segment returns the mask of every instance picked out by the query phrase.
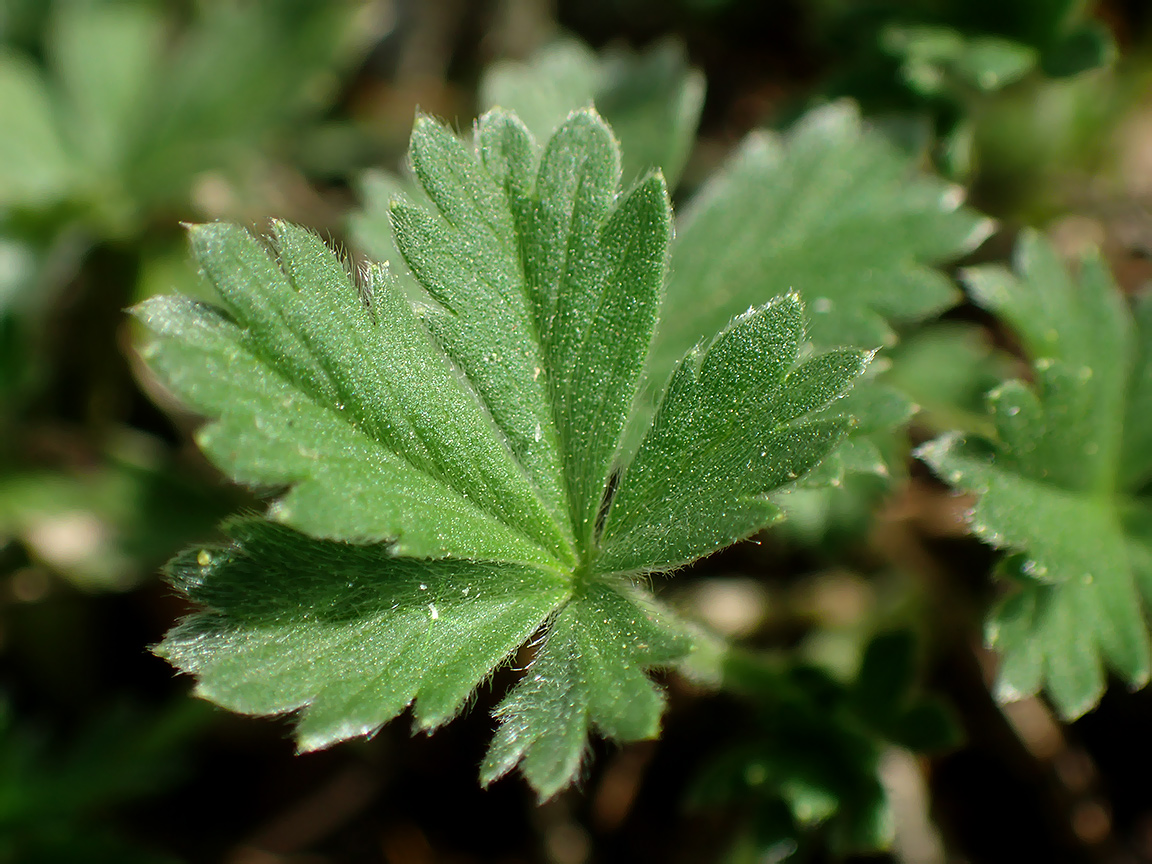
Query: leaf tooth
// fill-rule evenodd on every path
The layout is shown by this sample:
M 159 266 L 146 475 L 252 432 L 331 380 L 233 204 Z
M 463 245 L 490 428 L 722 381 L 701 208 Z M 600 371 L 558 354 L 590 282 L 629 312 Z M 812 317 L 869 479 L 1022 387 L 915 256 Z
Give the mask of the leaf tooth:
M 358 738 L 369 739 L 375 736 L 383 727 L 384 723 L 371 724 L 346 721 L 336 725 L 312 732 L 298 732 L 295 737 L 296 748 L 297 754 L 306 754 L 326 749 L 340 742 Z
M 998 703 L 1012 703 L 1022 701 L 1035 695 L 1035 690 L 1028 691 L 1017 689 L 1013 683 L 1005 679 L 999 678 L 996 682 L 994 689 L 994 697 Z
M 1021 565 L 1022 572 L 1027 575 L 1042 581 L 1049 573 L 1047 566 L 1033 558 L 1027 558 Z
M 979 247 L 999 229 L 999 221 L 990 217 L 984 217 L 977 220 L 963 240 L 961 246 L 969 250 L 973 250 Z
M 961 184 L 948 184 L 941 192 L 939 198 L 940 207 L 945 212 L 952 212 L 958 209 L 967 200 L 967 191 Z

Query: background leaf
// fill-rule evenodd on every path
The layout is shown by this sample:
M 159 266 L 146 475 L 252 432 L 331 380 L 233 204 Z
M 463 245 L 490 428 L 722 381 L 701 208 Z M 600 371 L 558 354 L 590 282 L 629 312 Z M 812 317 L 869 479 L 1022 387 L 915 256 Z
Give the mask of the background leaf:
M 71 179 L 73 164 L 57 127 L 50 94 L 37 70 L 24 58 L 4 50 L 0 55 L 0 125 L 5 131 L 0 138 L 0 205 L 51 204 L 65 191 Z
M 1018 583 L 989 619 L 987 639 L 1005 655 L 997 686 L 1002 699 L 1017 699 L 1046 688 L 1065 717 L 1077 717 L 1093 707 L 1103 693 L 1105 665 L 1133 686 L 1143 686 L 1150 676 L 1149 636 L 1141 599 L 1144 528 L 1129 514 L 1146 511 L 1143 476 L 1125 464 L 1129 394 L 1141 388 L 1143 358 L 1150 332 L 1137 328 L 1103 264 L 1092 255 L 1081 262 L 1079 275 L 1072 275 L 1047 241 L 1027 231 L 1016 247 L 1017 276 L 997 267 L 971 269 L 965 276 L 976 300 L 1004 317 L 1013 326 L 1033 361 L 1035 386 L 1012 380 L 989 393 L 988 405 L 997 434 L 989 442 L 949 435 L 925 445 L 917 452 L 947 481 L 980 496 L 971 516 L 972 530 L 989 544 L 1021 552 L 1004 560 L 1000 571 Z M 1141 435 L 1145 421 L 1140 418 L 1130 434 Z
M 525 63 L 499 62 L 489 68 L 481 84 L 480 101 L 486 107 L 500 106 L 515 111 L 538 140 L 546 140 L 571 111 L 593 104 L 612 127 L 620 142 L 624 183 L 633 183 L 651 169 L 661 169 L 670 187 L 675 189 L 692 147 L 704 100 L 705 82 L 699 71 L 689 66 L 683 45 L 671 40 L 656 43 L 640 54 L 613 48 L 598 56 L 577 40 L 563 39 L 544 47 Z
M 811 316 L 809 336 L 818 347 L 853 345 L 875 348 L 895 341 L 890 322 L 918 322 L 955 304 L 960 297 L 947 277 L 930 267 L 974 249 L 988 233 L 989 223 L 962 205 L 962 191 L 917 172 L 917 166 L 881 136 L 865 128 L 856 109 L 846 102 L 811 111 L 783 137 L 761 132 L 751 133 L 731 160 L 689 202 L 679 221 L 663 315 L 649 368 L 650 377 L 660 382 L 675 359 L 701 338 L 749 306 L 789 289 L 800 293 Z
M 896 828 L 896 812 L 882 777 L 881 764 L 896 746 L 924 752 L 953 746 L 960 739 L 955 720 L 944 704 L 916 692 L 916 642 L 907 630 L 880 633 L 869 641 L 858 673 L 847 683 L 835 680 L 819 669 L 799 664 L 790 666 L 763 655 L 731 649 L 721 661 L 726 688 L 753 708 L 707 762 L 692 787 L 690 802 L 693 806 L 739 813 L 736 844 L 747 844 L 759 857 L 783 861 L 793 853 L 807 854 L 823 840 L 840 857 L 889 848 Z

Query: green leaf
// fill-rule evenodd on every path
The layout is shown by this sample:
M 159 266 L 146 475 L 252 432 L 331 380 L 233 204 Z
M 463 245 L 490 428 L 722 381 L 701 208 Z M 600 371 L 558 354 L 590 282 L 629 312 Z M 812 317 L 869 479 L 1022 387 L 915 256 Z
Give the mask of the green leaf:
M 178 864 L 178 860 L 125 835 L 117 823 L 133 809 L 172 791 L 187 774 L 196 738 L 204 730 L 214 713 L 202 704 L 181 701 L 160 709 L 141 710 L 122 703 L 88 710 L 80 722 L 71 724 L 66 734 L 47 728 L 43 719 L 21 720 L 9 704 L 0 702 L 0 860 L 27 862 L 85 861 L 94 864 Z
M 244 160 L 261 151 L 263 138 L 274 132 L 292 141 L 317 107 L 326 105 L 347 66 L 357 62 L 365 29 L 357 18 L 355 2 L 295 3 L 256 2 L 240 4 L 203 4 L 167 55 L 137 119 L 141 132 L 134 144 L 124 184 L 135 199 L 151 203 L 186 200 L 191 179 L 203 171 L 235 173 L 249 169 Z
M 428 729 L 452 719 L 471 692 L 536 632 L 531 670 L 496 711 L 501 724 L 482 776 L 487 783 L 518 766 L 543 798 L 575 777 L 591 730 L 624 741 L 656 736 L 664 700 L 646 672 L 687 654 L 692 644 L 638 576 L 680 565 L 762 528 L 776 513 L 764 496 L 798 479 L 832 449 L 851 420 L 828 407 L 863 369 L 869 354 L 854 349 L 802 355 L 803 317 L 794 295 L 749 311 L 684 361 L 650 433 L 630 464 L 621 444 L 645 366 L 665 276 L 672 213 L 658 172 L 622 190 L 619 148 L 611 131 L 593 109 L 574 112 L 541 149 L 514 114 L 494 110 L 479 120 L 473 148 L 430 118 L 416 120 L 409 159 L 425 200 L 419 206 L 399 197 L 390 205 L 397 249 L 420 288 L 417 301 L 381 267 L 367 266 L 355 282 L 337 257 L 306 230 L 276 223 L 268 249 L 240 228 L 218 224 L 192 228 L 193 251 L 222 308 L 173 297 L 147 300 L 135 312 L 156 336 L 144 354 L 174 393 L 212 420 L 197 436 L 207 455 L 234 480 L 281 493 L 264 519 L 232 523 L 229 548 L 192 550 L 171 564 L 171 577 L 204 610 L 170 633 L 159 652 L 198 678 L 198 693 L 236 710 L 261 714 L 299 713 L 297 740 L 305 750 L 374 731 L 415 700 L 416 724 Z M 682 469 L 698 463 L 709 481 L 705 491 L 688 486 Z
M 826 553 L 846 543 L 857 542 L 871 527 L 881 501 L 904 478 L 909 449 L 905 428 L 917 412 L 917 406 L 903 393 L 888 385 L 884 358 L 870 365 L 868 374 L 837 404 L 838 411 L 851 416 L 855 422 L 839 446 L 800 482 L 773 494 L 772 501 L 783 511 L 783 522 L 773 530 L 777 538 Z
M 1070 29 L 1052 42 L 1046 51 L 1043 60 L 1044 71 L 1054 77 L 1071 76 L 1092 69 L 1108 66 L 1114 62 L 1118 54 L 1116 42 L 1111 31 L 1103 21 L 1087 20 Z
M 491 114 L 480 124 L 480 164 L 466 150 L 462 142 L 430 120 L 417 121 L 411 154 L 414 170 L 442 216 L 439 221 L 424 210 L 401 204 L 394 205 L 397 242 L 415 276 L 447 313 L 427 312 L 424 320 L 475 387 L 515 452 L 552 505 L 566 487 L 577 541 L 587 546 L 654 326 L 671 227 L 666 192 L 660 175 L 653 175 L 616 201 L 620 161 L 610 130 L 591 112 L 580 112 L 557 131 L 542 154 L 532 195 L 533 146 L 527 131 L 508 114 Z M 559 453 L 568 455 L 561 469 Z
M 161 67 L 164 44 L 164 19 L 156 10 L 140 5 L 115 4 L 97 5 L 76 3 L 58 6 L 50 31 L 48 49 L 65 104 L 62 120 L 68 124 L 69 137 L 82 151 L 92 172 L 122 171 L 126 166 L 120 161 L 130 156 L 130 143 L 140 134 L 144 113 L 141 109 L 151 98 L 156 76 Z
M 539 50 L 528 62 L 504 61 L 495 63 L 488 67 L 480 84 L 479 102 L 487 108 L 498 107 L 515 112 L 529 131 L 540 140 L 546 140 L 571 112 L 592 104 L 603 77 L 597 55 L 586 45 L 577 39 L 561 39 Z
M 893 25 L 885 27 L 879 37 L 884 51 L 902 60 L 901 73 L 911 88 L 927 96 L 933 96 L 954 88 L 957 81 L 984 91 L 998 90 L 1018 80 L 1036 67 L 1041 53 L 1035 48 L 1014 40 L 991 35 L 966 36 L 952 27 L 927 25 Z
M 852 702 L 862 718 L 879 734 L 896 744 L 918 751 L 938 750 L 954 746 L 961 741 L 962 736 L 956 720 L 942 701 L 915 693 L 917 674 L 916 639 L 910 631 L 899 630 L 880 634 L 870 641 L 864 653 L 860 668 L 852 685 Z
M 892 369 L 886 379 L 924 408 L 923 421 L 938 430 L 957 429 L 985 431 L 988 425 L 984 415 L 984 395 L 1012 372 L 1012 360 L 1005 353 L 994 351 L 988 332 L 982 327 L 966 322 L 946 321 L 927 326 L 906 337 L 892 353 Z
M 879 45 L 885 53 L 908 62 L 937 65 L 954 61 L 964 53 L 964 38 L 959 32 L 951 27 L 927 24 L 917 24 L 911 25 L 892 23 L 883 27 L 879 35 Z
M 316 536 L 364 542 L 391 540 L 402 554 L 524 561 L 553 565 L 572 554 L 521 469 L 466 386 L 445 362 L 405 301 L 388 290 L 386 273 L 371 270 L 364 274 L 374 302 L 371 310 L 361 301 L 340 261 L 312 233 L 278 223 L 275 235 L 280 266 L 243 228 L 218 224 L 192 228 L 193 249 L 231 317 L 182 298 L 154 298 L 137 307 L 136 315 L 161 338 L 145 353 L 172 389 L 193 407 L 219 420 L 199 431 L 198 443 L 220 468 L 241 482 L 267 486 L 296 484 L 272 509 L 273 518 Z M 362 368 L 366 355 L 379 365 L 375 370 Z
M 706 84 L 702 72 L 689 66 L 685 46 L 672 39 L 659 41 L 640 54 L 610 49 L 603 54 L 605 82 L 595 96 L 595 103 L 613 127 L 621 143 L 624 179 L 630 180 L 655 167 L 662 170 L 672 188 L 677 186 L 693 146 L 704 102 Z
M 955 65 L 956 73 L 980 90 L 989 91 L 998 90 L 1020 79 L 1037 66 L 1040 53 L 1033 48 L 1013 41 L 992 36 L 969 38 L 964 52 Z
M 250 173 L 260 163 L 263 140 L 269 131 L 292 124 L 297 137 L 301 120 L 331 94 L 337 73 L 358 55 L 352 38 L 358 3 L 291 3 L 197 4 L 185 20 L 171 4 L 62 2 L 50 5 L 42 68 L 14 51 L 0 52 L 0 204 L 45 208 L 66 199 L 101 236 L 121 237 L 137 228 L 144 208 L 176 204 L 186 211 L 192 180 L 206 171 L 213 177 Z
M 1136 333 L 1134 341 L 1134 356 L 1127 394 L 1127 408 L 1124 424 L 1125 435 L 1122 442 L 1120 471 L 1122 475 L 1132 478 L 1131 488 L 1141 488 L 1152 480 L 1152 292 L 1146 291 L 1135 300 L 1135 315 Z
M 948 278 L 930 267 L 972 250 L 988 234 L 989 222 L 961 205 L 961 190 L 917 172 L 915 165 L 879 134 L 866 129 L 851 103 L 836 103 L 807 114 L 785 137 L 756 131 L 746 139 L 730 162 L 701 189 L 679 220 L 664 311 L 648 372 L 660 383 L 680 355 L 743 310 L 785 290 L 796 290 L 811 314 L 810 337 L 818 347 L 845 345 L 879 347 L 895 340 L 889 322 L 917 322 L 955 304 L 960 296 Z
M 4 130 L 0 137 L 0 206 L 25 205 L 41 206 L 53 203 L 61 196 L 71 180 L 73 167 L 56 124 L 51 96 L 36 68 L 25 58 L 3 50 L 0 54 L 0 129 Z
M 914 163 L 880 134 L 867 129 L 851 103 L 837 103 L 808 114 L 785 137 L 759 132 L 750 135 L 730 162 L 696 195 L 679 221 L 664 312 L 647 373 L 650 387 L 664 380 L 677 357 L 732 316 L 785 288 L 799 292 L 811 316 L 808 337 L 819 349 L 850 344 L 874 348 L 895 343 L 894 325 L 922 320 L 954 304 L 960 295 L 947 277 L 930 267 L 969 250 L 984 237 L 990 224 L 963 206 L 961 190 L 919 173 Z M 891 444 L 891 432 L 916 411 L 912 404 L 875 380 L 861 383 L 856 392 L 861 401 L 876 389 L 876 397 L 843 409 L 861 422 L 836 459 L 826 461 L 819 482 L 838 485 L 847 471 L 862 471 L 885 476 L 895 471 L 882 455 L 900 450 Z M 835 486 L 819 493 L 780 499 L 826 515 L 845 510 L 832 499 L 845 493 Z M 829 520 L 818 516 L 805 536 L 825 535 Z M 848 507 L 860 516 L 873 508 Z
M 171 631 L 157 653 L 198 678 L 197 694 L 225 707 L 249 713 L 276 714 L 302 709 L 295 734 L 300 750 L 316 750 L 348 737 L 371 734 L 415 699 L 415 724 L 429 730 L 455 717 L 476 685 L 533 633 L 567 593 L 565 579 L 533 568 L 449 559 L 434 561 L 397 557 L 385 546 L 361 546 L 312 539 L 264 520 L 244 519 L 227 525 L 230 547 L 191 549 L 168 565 L 172 583 L 207 610 Z
M 570 601 L 550 624 L 547 637 L 521 681 L 507 696 L 494 712 L 501 722 L 481 770 L 482 783 L 489 784 L 519 764 L 523 773 L 544 800 L 566 785 L 578 772 L 585 755 L 587 729 L 594 728 L 606 736 L 624 741 L 657 737 L 665 699 L 644 671 L 649 667 L 670 664 L 689 650 L 688 640 L 644 594 L 625 582 L 593 584 L 586 593 Z
M 391 204 L 394 199 L 403 195 L 413 198 L 417 193 L 414 184 L 394 174 L 381 170 L 369 170 L 360 176 L 357 183 L 357 189 L 363 208 L 352 213 L 348 221 L 348 228 L 358 247 L 372 260 L 388 264 L 393 273 L 400 269 L 406 274 L 407 268 L 399 251 L 396 247 L 392 229 Z
M 817 835 L 839 855 L 879 851 L 891 846 L 895 824 L 887 792 L 880 780 L 882 754 L 894 745 L 920 750 L 951 746 L 958 740 L 955 721 L 943 703 L 917 692 L 914 658 L 915 646 L 910 633 L 881 634 L 870 642 L 856 680 L 845 684 L 814 668 L 784 663 L 779 658 L 729 648 L 722 660 L 723 687 L 754 707 L 753 722 L 736 725 L 693 785 L 691 802 L 697 806 L 722 806 L 727 814 L 742 814 L 752 823 L 752 838 L 761 856 L 784 844 L 794 850 L 808 846 Z
M 593 103 L 613 128 L 622 147 L 623 179 L 630 183 L 651 169 L 660 168 L 671 187 L 675 188 L 691 150 L 704 101 L 705 83 L 702 73 L 689 67 L 684 47 L 674 40 L 658 42 L 640 54 L 611 48 L 598 58 L 587 46 L 573 39 L 562 39 L 542 49 L 526 63 L 504 61 L 489 67 L 481 83 L 480 103 L 487 107 L 498 106 L 515 111 L 535 137 L 545 141 L 571 112 Z
M 918 454 L 949 482 L 980 496 L 971 516 L 972 531 L 992 545 L 1021 553 L 1006 559 L 1000 571 L 1019 584 L 991 616 L 988 641 L 1005 655 L 997 690 L 1003 699 L 1021 698 L 1046 687 L 1064 717 L 1076 717 L 1093 707 L 1103 691 L 1106 666 L 1134 687 L 1147 683 L 1150 674 L 1149 637 L 1141 600 L 1152 596 L 1139 582 L 1144 543 L 1139 513 L 1148 507 L 1147 413 L 1143 409 L 1147 389 L 1149 345 L 1152 341 L 1145 299 L 1135 322 L 1101 260 L 1087 256 L 1075 277 L 1041 236 L 1025 232 L 1016 251 L 1016 275 L 997 267 L 973 268 L 965 277 L 975 300 L 1010 323 L 1033 362 L 1034 384 L 1011 380 L 989 393 L 988 404 L 995 433 L 990 439 L 947 435 L 922 447 Z
M 851 422 L 846 415 L 816 413 L 843 394 L 852 380 L 864 370 L 870 354 L 847 349 L 819 355 L 797 364 L 798 349 L 803 336 L 802 304 L 794 293 L 739 317 L 707 346 L 693 351 L 675 371 L 650 432 L 622 476 L 604 527 L 599 568 L 626 572 L 670 569 L 733 543 L 779 518 L 780 511 L 768 498 L 768 493 L 790 484 L 815 466 L 839 441 Z M 709 445 L 724 440 L 723 448 Z
M 906 445 L 903 436 L 895 431 L 904 427 L 916 415 L 918 408 L 904 393 L 870 376 L 859 382 L 838 405 L 839 412 L 853 416 L 854 425 L 838 448 L 805 478 L 803 485 L 807 491 L 818 488 L 819 494 L 833 496 L 840 494 L 841 481 L 851 475 L 872 475 L 887 481 L 891 478 L 890 465 L 906 462 Z M 787 510 L 786 501 L 798 489 L 787 489 L 777 497 L 777 502 Z M 893 458 L 893 450 L 900 455 Z

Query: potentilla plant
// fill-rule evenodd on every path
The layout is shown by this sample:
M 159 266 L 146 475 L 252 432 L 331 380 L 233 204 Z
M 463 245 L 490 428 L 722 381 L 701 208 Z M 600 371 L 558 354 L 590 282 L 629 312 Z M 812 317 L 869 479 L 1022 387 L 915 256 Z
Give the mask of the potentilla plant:
M 172 392 L 211 420 L 196 436 L 204 452 L 234 480 L 262 489 L 285 489 L 262 516 L 243 516 L 226 524 L 227 546 L 191 549 L 170 564 L 169 577 L 202 610 L 174 629 L 156 650 L 197 680 L 196 693 L 232 710 L 256 714 L 296 713 L 295 738 L 303 751 L 370 734 L 411 705 L 417 727 L 432 730 L 457 716 L 476 687 L 529 641 L 533 660 L 496 710 L 499 725 L 480 774 L 486 784 L 517 767 L 543 799 L 576 778 L 592 731 L 623 742 L 657 736 L 665 698 L 648 673 L 691 654 L 693 633 L 652 595 L 651 580 L 754 533 L 781 517 L 769 494 L 796 483 L 838 445 L 853 423 L 838 403 L 873 356 L 860 348 L 810 351 L 801 297 L 788 292 L 748 309 L 682 357 L 663 386 L 655 413 L 635 410 L 666 278 L 673 222 L 664 180 L 658 171 L 622 190 L 619 147 L 603 119 L 589 109 L 573 113 L 541 147 L 513 114 L 495 109 L 478 121 L 473 148 L 431 118 L 418 118 L 411 140 L 411 166 L 429 201 L 392 203 L 396 244 L 423 294 L 415 302 L 382 264 L 355 273 L 312 232 L 277 223 L 266 242 L 232 224 L 192 227 L 193 254 L 217 293 L 218 306 L 167 296 L 139 305 L 135 313 L 154 335 L 143 354 Z
M 874 351 L 963 299 L 937 265 L 975 248 L 990 230 L 957 189 L 923 174 L 844 103 L 810 112 L 785 137 L 754 132 L 687 205 L 675 231 L 664 178 L 657 170 L 622 183 L 620 145 L 593 108 L 573 112 L 540 144 L 512 112 L 495 108 L 479 120 L 470 143 L 427 116 L 416 120 L 410 154 L 413 192 L 387 203 L 392 236 L 365 245 L 396 250 L 395 261 L 355 269 L 307 229 L 275 222 L 267 239 L 225 223 L 191 227 L 192 252 L 217 297 L 212 305 L 177 296 L 151 299 L 134 310 L 151 334 L 142 354 L 169 390 L 208 420 L 196 440 L 221 471 L 273 499 L 266 512 L 225 523 L 226 544 L 189 549 L 169 564 L 168 577 L 199 610 L 172 630 L 156 652 L 195 678 L 197 694 L 240 713 L 294 716 L 296 744 L 305 752 L 374 732 L 410 707 L 416 728 L 430 731 L 455 718 L 494 671 L 520 657 L 519 679 L 495 709 L 496 732 L 479 774 L 486 785 L 517 768 L 543 801 L 578 778 L 593 734 L 624 742 L 658 736 L 666 700 L 651 672 L 668 667 L 718 685 L 751 704 L 757 721 L 730 742 L 697 784 L 697 803 L 742 801 L 757 815 L 754 846 L 764 854 L 814 826 L 840 851 L 880 848 L 893 836 L 879 769 L 885 747 L 930 750 L 957 737 L 941 704 L 915 694 L 915 642 L 906 631 L 875 635 L 852 681 L 727 642 L 655 596 L 674 571 L 797 513 L 875 506 L 875 498 L 846 499 L 850 477 L 868 475 L 896 489 L 909 451 L 907 426 L 917 407 Z M 999 569 L 1005 591 L 988 624 L 988 642 L 1004 652 L 999 698 L 1048 693 L 1064 717 L 1077 717 L 1097 703 L 1109 668 L 1137 687 L 1150 678 L 1148 625 L 1141 606 L 1152 594 L 1152 303 L 1129 304 L 1093 255 L 1070 270 L 1039 234 L 1023 234 L 1015 274 L 994 266 L 964 271 L 969 295 L 1016 335 L 1032 363 L 1027 381 L 1007 381 L 988 394 L 989 416 L 953 411 L 964 423 L 915 451 L 942 479 L 970 496 L 972 533 L 1008 553 Z M 357 232 L 369 236 L 383 223 L 376 199 L 359 218 Z

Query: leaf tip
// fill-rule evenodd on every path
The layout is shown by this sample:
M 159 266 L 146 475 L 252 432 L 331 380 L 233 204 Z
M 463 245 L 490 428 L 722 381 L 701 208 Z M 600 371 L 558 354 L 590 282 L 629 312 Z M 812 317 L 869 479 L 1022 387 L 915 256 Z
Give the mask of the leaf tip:
M 982 217 L 976 221 L 962 243 L 962 247 L 970 251 L 979 247 L 999 229 L 999 223 L 991 217 Z
M 947 184 L 941 194 L 939 200 L 941 210 L 946 213 L 950 213 L 955 211 L 961 207 L 967 199 L 967 191 L 961 184 Z
M 502 128 L 512 129 L 516 134 L 521 135 L 535 147 L 536 139 L 516 112 L 500 106 L 496 105 L 486 111 L 476 120 L 475 127 L 478 139 L 482 139 L 493 132 Z
M 302 731 L 299 726 L 294 735 L 297 754 L 311 753 L 326 749 L 340 742 L 355 739 L 367 739 L 372 737 L 382 728 L 382 724 L 371 725 L 362 723 L 346 722 L 333 727 L 328 727 L 322 730 L 318 729 L 314 731 Z M 307 712 L 304 717 L 306 722 Z
M 270 520 L 282 524 L 289 524 L 294 514 L 290 505 L 282 498 L 271 503 L 266 512 L 266 517 Z M 197 435 L 197 442 L 202 448 L 207 446 L 211 443 L 206 434 L 202 433 Z
M 223 227 L 229 227 L 229 223 L 218 221 L 210 222 L 181 222 L 187 233 L 193 240 L 218 234 Z
M 648 172 L 640 182 L 640 186 L 650 185 L 655 188 L 656 194 L 660 196 L 665 203 L 669 202 L 669 197 L 668 184 L 662 168 L 656 167 Z
M 442 125 L 440 121 L 432 115 L 423 111 L 417 110 L 413 123 L 412 134 L 415 136 L 418 132 L 435 131 L 442 130 Z
M 912 451 L 913 457 L 923 461 L 935 470 L 939 471 L 944 460 L 954 448 L 963 440 L 959 433 L 951 432 L 921 444 Z
M 148 652 L 154 656 L 163 660 L 174 666 L 176 665 L 173 659 L 174 651 L 170 642 L 171 636 L 166 636 L 163 640 L 148 647 Z
M 1079 719 L 1094 709 L 1103 697 L 1105 689 L 1105 681 L 1102 673 L 1098 676 L 1098 681 L 1077 698 L 1060 697 L 1053 694 L 1060 718 L 1066 723 L 1070 723 Z M 1048 692 L 1052 694 L 1052 687 L 1050 682 Z
M 1035 690 L 1030 692 L 1019 689 L 1009 680 L 1002 678 L 997 680 L 994 689 L 994 697 L 999 704 L 1009 704 L 1019 702 L 1032 697 L 1036 695 Z
M 1129 692 L 1135 692 L 1142 689 L 1147 686 L 1152 677 L 1152 672 L 1146 662 L 1143 667 L 1124 679 Z

